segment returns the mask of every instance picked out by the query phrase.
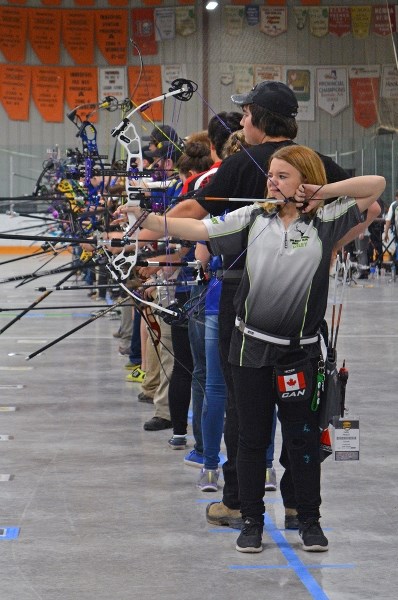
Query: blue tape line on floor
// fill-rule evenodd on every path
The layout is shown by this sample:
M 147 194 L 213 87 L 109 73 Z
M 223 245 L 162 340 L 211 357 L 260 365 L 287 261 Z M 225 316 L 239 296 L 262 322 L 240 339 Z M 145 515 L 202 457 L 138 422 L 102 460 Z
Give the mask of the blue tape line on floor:
M 291 565 L 252 565 L 254 566 L 246 565 L 230 565 L 229 568 L 235 570 L 259 570 L 282 569 L 292 569 Z M 335 564 L 337 565 L 329 564 L 323 564 L 321 565 L 306 565 L 305 567 L 308 569 L 320 569 L 324 568 L 343 569 L 348 569 L 355 568 L 355 564 Z
M 269 515 L 265 514 L 264 518 L 266 531 L 278 546 L 280 550 L 303 584 L 309 592 L 314 600 L 328 600 L 328 598 L 321 587 L 308 570 L 308 569 L 302 562 L 281 533 L 276 527 Z
M 0 527 L 0 542 L 1 540 L 5 540 L 16 539 L 19 535 L 20 528 L 12 527 L 5 528 Z

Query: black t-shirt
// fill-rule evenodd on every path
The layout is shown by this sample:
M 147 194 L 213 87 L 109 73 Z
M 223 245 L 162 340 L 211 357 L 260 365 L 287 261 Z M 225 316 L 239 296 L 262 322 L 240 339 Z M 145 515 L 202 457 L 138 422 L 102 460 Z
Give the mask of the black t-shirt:
M 211 215 L 218 216 L 228 211 L 235 210 L 248 204 L 234 202 L 229 204 L 225 202 L 206 200 L 205 197 L 227 197 L 255 199 L 263 199 L 266 194 L 266 176 L 270 157 L 275 151 L 282 147 L 294 144 L 290 139 L 279 142 L 265 142 L 234 154 L 224 160 L 208 185 L 200 189 L 195 197 L 198 203 Z M 328 183 L 346 179 L 350 176 L 329 157 L 322 155 L 318 153 L 325 166 Z M 245 255 L 238 257 L 223 254 L 223 261 L 224 269 L 230 268 L 234 270 L 243 269 L 245 259 Z M 241 278 L 237 274 L 237 279 Z

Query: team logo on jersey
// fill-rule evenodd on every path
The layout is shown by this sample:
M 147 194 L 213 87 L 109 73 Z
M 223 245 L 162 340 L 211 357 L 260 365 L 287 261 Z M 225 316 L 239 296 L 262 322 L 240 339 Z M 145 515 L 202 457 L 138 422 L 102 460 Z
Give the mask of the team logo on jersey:
M 307 246 L 309 240 L 309 236 L 305 236 L 303 235 L 300 240 L 290 239 L 291 244 L 293 249 L 295 249 L 302 248 Z

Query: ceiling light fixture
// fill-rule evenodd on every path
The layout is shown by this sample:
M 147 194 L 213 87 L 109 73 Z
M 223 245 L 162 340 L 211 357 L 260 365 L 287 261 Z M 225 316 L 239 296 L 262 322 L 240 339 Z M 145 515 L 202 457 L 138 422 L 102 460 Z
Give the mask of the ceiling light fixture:
M 206 3 L 206 10 L 210 10 L 209 11 L 215 10 L 218 6 L 218 1 L 212 0 L 208 0 Z

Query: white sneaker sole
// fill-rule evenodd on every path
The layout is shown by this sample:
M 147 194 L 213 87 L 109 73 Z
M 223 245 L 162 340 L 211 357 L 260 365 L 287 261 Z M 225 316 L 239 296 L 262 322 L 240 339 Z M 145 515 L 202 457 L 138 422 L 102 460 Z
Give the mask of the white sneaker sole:
M 236 550 L 242 553 L 259 553 L 263 551 L 263 547 L 262 545 L 258 548 L 253 547 L 243 548 L 242 548 L 237 545 L 236 546 Z

